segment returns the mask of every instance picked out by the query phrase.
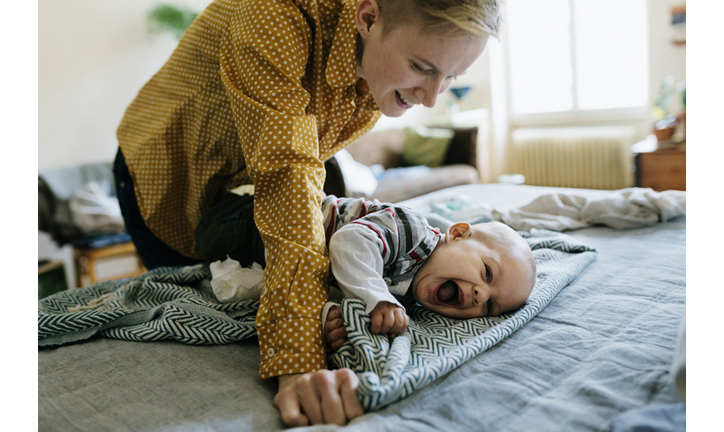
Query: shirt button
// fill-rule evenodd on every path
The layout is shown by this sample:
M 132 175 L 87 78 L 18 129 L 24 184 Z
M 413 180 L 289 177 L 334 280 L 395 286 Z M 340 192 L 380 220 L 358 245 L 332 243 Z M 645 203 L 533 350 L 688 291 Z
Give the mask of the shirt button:
M 274 349 L 273 348 L 269 348 L 267 351 L 267 357 L 273 357 L 275 353 Z

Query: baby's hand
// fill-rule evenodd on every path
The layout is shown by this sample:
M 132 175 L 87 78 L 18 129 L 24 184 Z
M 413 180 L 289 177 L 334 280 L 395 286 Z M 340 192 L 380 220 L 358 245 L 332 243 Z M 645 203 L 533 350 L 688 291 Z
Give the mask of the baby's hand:
M 348 339 L 346 329 L 343 320 L 340 306 L 334 306 L 328 311 L 327 320 L 324 330 L 325 341 L 332 351 L 337 351 Z
M 370 331 L 375 334 L 387 334 L 393 337 L 398 336 L 405 332 L 409 323 L 409 319 L 403 308 L 390 302 L 382 301 L 377 304 L 370 314 L 371 322 Z

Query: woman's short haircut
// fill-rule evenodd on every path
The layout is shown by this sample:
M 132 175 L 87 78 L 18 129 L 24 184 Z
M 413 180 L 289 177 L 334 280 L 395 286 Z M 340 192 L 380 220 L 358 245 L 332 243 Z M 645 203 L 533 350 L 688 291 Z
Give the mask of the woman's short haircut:
M 501 21 L 499 0 L 376 0 L 379 7 L 383 25 L 383 35 L 387 34 L 402 23 L 419 22 L 423 31 L 446 30 L 458 29 L 475 36 L 482 37 L 492 36 L 499 40 Z

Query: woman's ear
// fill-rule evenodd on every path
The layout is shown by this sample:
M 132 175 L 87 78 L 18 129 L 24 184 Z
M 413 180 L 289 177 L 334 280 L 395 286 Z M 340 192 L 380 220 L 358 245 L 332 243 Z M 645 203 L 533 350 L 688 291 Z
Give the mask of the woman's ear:
M 359 34 L 361 35 L 363 39 L 367 39 L 370 35 L 370 32 L 373 25 L 379 22 L 380 15 L 379 6 L 375 0 L 361 0 L 358 4 L 355 16 L 355 25 Z
M 446 241 L 450 241 L 458 239 L 464 239 L 469 237 L 472 232 L 470 223 L 464 222 L 459 222 L 452 225 L 447 229 L 446 234 Z

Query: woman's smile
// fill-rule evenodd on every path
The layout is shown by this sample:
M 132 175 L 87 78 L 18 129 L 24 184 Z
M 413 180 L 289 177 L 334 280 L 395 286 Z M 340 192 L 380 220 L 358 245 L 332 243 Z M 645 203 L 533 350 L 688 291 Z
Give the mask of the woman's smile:
M 400 91 L 395 91 L 395 95 L 399 106 L 405 109 L 413 108 L 413 104 L 408 103 L 402 96 L 399 92 Z

